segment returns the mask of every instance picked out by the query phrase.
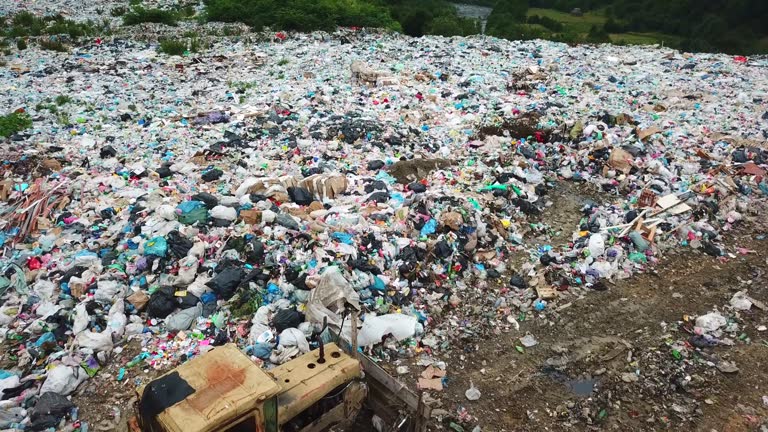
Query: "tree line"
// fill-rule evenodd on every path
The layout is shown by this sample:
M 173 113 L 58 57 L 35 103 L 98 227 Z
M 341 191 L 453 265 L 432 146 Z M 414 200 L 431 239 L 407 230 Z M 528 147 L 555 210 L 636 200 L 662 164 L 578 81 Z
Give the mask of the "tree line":
M 457 0 L 464 3 L 483 5 L 494 4 L 487 23 L 487 34 L 508 39 L 528 39 L 541 38 L 567 42 L 610 42 L 609 34 L 632 32 L 652 32 L 675 36 L 680 41 L 677 47 L 689 51 L 704 51 L 749 54 L 766 51 L 768 41 L 768 0 Z M 459 36 L 479 33 L 479 23 L 473 19 L 459 17 L 454 7 L 447 0 L 205 0 L 207 17 L 210 21 L 243 22 L 255 28 L 269 27 L 278 30 L 312 31 L 317 30 L 333 31 L 337 26 L 380 27 L 415 36 L 430 35 Z M 588 33 L 577 33 L 552 18 L 539 16 L 528 16 L 529 7 L 555 9 L 567 13 L 578 7 L 584 12 L 592 11 L 607 17 L 605 24 L 593 26 Z

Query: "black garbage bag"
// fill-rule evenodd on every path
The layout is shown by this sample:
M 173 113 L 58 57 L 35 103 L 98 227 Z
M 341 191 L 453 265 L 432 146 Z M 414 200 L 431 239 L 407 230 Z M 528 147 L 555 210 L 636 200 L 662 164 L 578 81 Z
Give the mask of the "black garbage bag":
M 151 382 L 146 386 L 139 403 L 139 412 L 142 417 L 141 422 L 144 430 L 152 430 L 150 425 L 154 423 L 155 417 L 167 408 L 172 406 L 182 401 L 195 392 L 194 388 L 190 386 L 188 382 L 181 378 L 178 372 L 174 371 Z
M 170 169 L 170 168 L 164 166 L 155 170 L 155 171 L 158 175 L 161 178 L 165 178 L 169 177 L 173 175 L 173 173 Z
M 194 194 L 191 198 L 192 201 L 199 201 L 204 203 L 209 210 L 218 205 L 219 201 L 214 195 L 204 192 Z
M 436 256 L 443 259 L 448 257 L 452 255 L 453 250 L 452 249 L 445 240 L 441 240 L 436 245 L 435 243 L 434 252 Z
M 80 277 L 87 269 L 87 267 L 81 266 L 74 266 L 63 273 L 59 283 L 68 283 L 72 277 Z
M 215 227 L 225 227 L 230 226 L 233 222 L 233 221 L 225 219 L 217 218 L 214 217 L 210 218 L 210 223 Z
M 252 203 L 257 203 L 263 201 L 265 201 L 269 198 L 264 195 L 260 194 L 251 193 L 250 195 L 249 193 L 249 198 Z
M 524 289 L 528 286 L 525 280 L 522 276 L 518 274 L 514 274 L 511 278 L 510 281 L 510 285 L 513 285 L 512 286 L 520 289 Z
M 288 187 L 287 190 L 289 196 L 294 203 L 301 205 L 309 205 L 313 200 L 311 193 L 307 189 L 300 187 Z
M 170 286 L 165 286 L 160 288 L 151 295 L 147 305 L 147 312 L 150 317 L 157 318 L 165 318 L 173 312 L 176 308 L 177 303 L 174 295 L 175 289 Z
M 245 257 L 247 262 L 252 264 L 257 263 L 263 263 L 264 259 L 265 251 L 263 243 L 257 238 L 254 238 L 245 244 Z
M 365 272 L 369 272 L 374 275 L 378 275 L 382 274 L 382 271 L 368 260 L 366 257 L 361 256 L 353 260 L 350 256 L 348 264 L 351 268 L 360 270 Z
M 378 180 L 376 180 L 369 183 L 364 186 L 364 191 L 367 193 L 371 193 L 377 190 L 386 191 L 388 190 L 387 186 L 385 182 Z
M 294 309 L 280 309 L 274 316 L 272 319 L 272 324 L 275 329 L 279 333 L 288 328 L 297 328 L 304 320 L 303 315 Z
M 513 200 L 513 204 L 517 206 L 524 214 L 529 215 L 537 215 L 541 213 L 541 209 L 537 207 L 537 205 L 529 201 L 522 199 Z
M 388 201 L 389 199 L 389 194 L 385 192 L 379 191 L 373 193 L 367 198 L 366 202 L 371 202 L 384 203 Z
M 722 251 L 718 246 L 713 243 L 709 241 L 703 241 L 702 244 L 702 250 L 707 254 L 714 257 L 718 257 L 724 254 Z
M 100 156 L 102 159 L 114 157 L 117 155 L 117 151 L 115 150 L 113 146 L 109 145 L 103 147 L 100 151 Z
M 373 160 L 368 162 L 367 167 L 368 170 L 378 170 L 384 167 L 385 166 L 385 162 L 381 160 Z
M 490 279 L 496 279 L 500 277 L 501 275 L 501 273 L 496 270 L 492 268 L 487 270 L 487 277 Z
M 193 242 L 185 237 L 178 231 L 174 230 L 169 233 L 166 238 L 168 249 L 171 255 L 180 258 L 185 257 L 193 246 Z
M 290 283 L 291 283 L 298 278 L 301 273 L 301 268 L 299 267 L 290 267 L 285 270 L 284 275 L 286 281 Z
M 242 268 L 230 267 L 224 269 L 206 284 L 209 287 L 221 298 L 225 300 L 229 300 L 233 296 L 245 274 Z
M 419 182 L 413 182 L 407 185 L 408 189 L 416 193 L 422 193 L 426 191 L 426 186 L 423 184 Z
M 66 416 L 75 406 L 67 397 L 53 392 L 46 392 L 39 397 L 36 404 L 30 414 L 30 418 L 31 422 L 28 427 L 28 430 L 39 431 L 57 427 L 62 418 Z
M 204 181 L 208 182 L 217 180 L 223 175 L 223 171 L 214 168 L 202 174 L 201 179 Z
M 181 297 L 177 297 L 178 301 L 178 307 L 181 309 L 187 309 L 195 306 L 201 301 L 198 297 L 188 292 L 185 296 Z

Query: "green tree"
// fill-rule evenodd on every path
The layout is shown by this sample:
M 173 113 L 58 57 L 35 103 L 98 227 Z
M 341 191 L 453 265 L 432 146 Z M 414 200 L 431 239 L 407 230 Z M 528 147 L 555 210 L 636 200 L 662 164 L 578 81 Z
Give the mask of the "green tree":
M 604 28 L 593 25 L 590 29 L 585 42 L 592 43 L 607 43 L 611 42 L 610 37 Z

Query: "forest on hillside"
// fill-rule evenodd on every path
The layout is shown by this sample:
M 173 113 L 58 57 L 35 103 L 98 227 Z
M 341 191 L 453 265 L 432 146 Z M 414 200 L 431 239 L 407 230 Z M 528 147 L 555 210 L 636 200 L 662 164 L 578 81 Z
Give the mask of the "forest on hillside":
M 655 43 L 659 42 L 688 51 L 724 52 L 738 54 L 768 53 L 768 0 L 496 0 L 456 0 L 462 2 L 494 7 L 487 24 L 487 34 L 508 39 L 548 39 L 571 43 Z M 254 27 L 304 31 L 331 30 L 338 26 L 382 27 L 414 36 L 429 35 L 458 36 L 480 33 L 480 26 L 476 20 L 460 17 L 451 3 L 445 0 L 205 0 L 207 17 L 210 21 L 243 22 Z M 581 12 L 572 14 L 577 7 Z

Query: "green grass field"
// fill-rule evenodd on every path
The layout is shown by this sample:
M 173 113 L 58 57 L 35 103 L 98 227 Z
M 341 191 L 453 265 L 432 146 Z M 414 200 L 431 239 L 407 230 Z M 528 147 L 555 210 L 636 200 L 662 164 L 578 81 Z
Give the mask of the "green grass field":
M 669 35 L 661 33 L 649 33 L 627 32 L 629 33 L 611 34 L 609 35 L 613 43 L 621 43 L 638 45 L 663 44 L 666 46 L 675 46 L 680 43 L 681 38 L 676 36 Z
M 552 9 L 529 8 L 528 12 L 528 16 L 535 15 L 548 17 L 564 24 L 566 28 L 577 33 L 588 33 L 590 29 L 593 25 L 601 26 L 605 23 L 606 19 L 604 16 L 593 12 L 588 12 L 580 17 L 574 16 L 569 13 L 559 11 Z
M 583 37 L 586 36 L 592 26 L 602 26 L 608 19 L 598 11 L 592 11 L 584 13 L 583 16 L 575 16 L 568 13 L 552 9 L 530 8 L 528 11 L 528 16 L 536 15 L 548 17 L 562 23 L 565 27 L 564 31 L 575 33 Z M 659 33 L 647 33 L 627 32 L 629 33 L 610 34 L 611 42 L 638 45 L 664 44 L 674 46 L 680 42 L 680 38 L 675 36 Z

